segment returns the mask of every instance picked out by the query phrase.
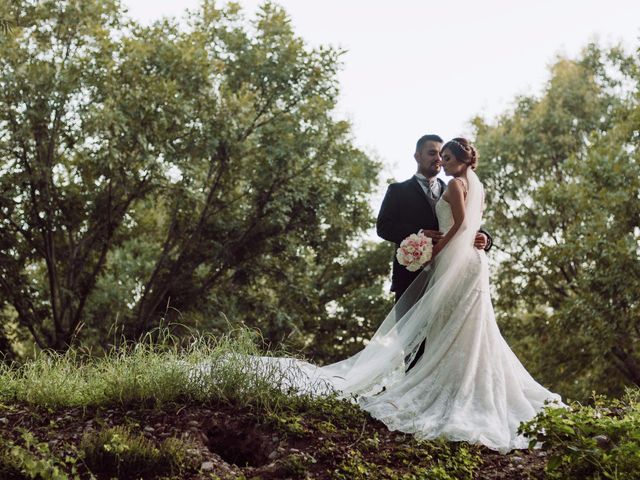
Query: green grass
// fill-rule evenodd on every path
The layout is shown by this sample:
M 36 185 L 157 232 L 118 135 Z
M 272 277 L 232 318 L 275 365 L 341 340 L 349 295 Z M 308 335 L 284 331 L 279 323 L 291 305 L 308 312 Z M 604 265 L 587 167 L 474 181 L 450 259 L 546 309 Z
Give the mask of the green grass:
M 101 358 L 92 357 L 74 349 L 62 354 L 47 352 L 38 353 L 35 358 L 19 366 L 0 365 L 0 401 L 8 402 L 15 401 L 47 407 L 104 406 L 121 404 L 142 403 L 158 406 L 172 402 L 215 403 L 222 402 L 240 407 L 252 406 L 267 411 L 274 411 L 292 403 L 309 401 L 302 395 L 291 395 L 286 392 L 284 371 L 275 364 L 257 370 L 251 360 L 253 356 L 266 355 L 257 348 L 256 333 L 246 330 L 239 330 L 216 338 L 205 335 L 194 335 L 186 342 L 163 333 L 158 341 L 149 336 L 143 341 L 125 348 L 114 349 Z M 205 364 L 207 368 L 195 368 Z

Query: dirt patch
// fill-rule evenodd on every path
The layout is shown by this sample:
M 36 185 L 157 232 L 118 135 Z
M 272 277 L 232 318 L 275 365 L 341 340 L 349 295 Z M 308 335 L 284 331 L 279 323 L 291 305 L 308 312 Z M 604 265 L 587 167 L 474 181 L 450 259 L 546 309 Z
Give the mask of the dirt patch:
M 256 423 L 251 419 L 246 418 L 217 418 L 210 421 L 206 428 L 207 444 L 210 451 L 216 453 L 227 463 L 240 467 L 263 467 L 276 457 L 279 437 L 267 428 Z

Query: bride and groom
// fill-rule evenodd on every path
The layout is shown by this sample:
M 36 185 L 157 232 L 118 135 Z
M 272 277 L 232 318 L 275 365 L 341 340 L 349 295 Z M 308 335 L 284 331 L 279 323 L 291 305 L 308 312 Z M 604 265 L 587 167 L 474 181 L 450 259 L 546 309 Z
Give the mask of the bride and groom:
M 276 362 L 296 373 L 289 380 L 300 390 L 313 391 L 313 385 L 322 385 L 356 400 L 360 406 L 391 429 L 413 434 L 422 439 L 443 438 L 482 444 L 502 452 L 527 446 L 528 440 L 517 433 L 519 424 L 534 417 L 548 401 L 560 401 L 560 397 L 544 388 L 532 378 L 508 346 L 498 330 L 490 297 L 488 261 L 485 252 L 491 245 L 491 237 L 480 229 L 484 205 L 484 189 L 474 170 L 477 164 L 477 151 L 466 139 L 457 138 L 445 143 L 436 135 L 426 135 L 418 141 L 415 156 L 418 168 L 416 175 L 407 181 L 389 186 L 378 217 L 377 228 L 380 237 L 398 244 L 406 237 L 421 230 L 434 240 L 433 257 L 423 270 L 411 273 L 394 260 L 392 289 L 396 295 L 396 304 L 363 349 L 355 355 L 339 362 L 321 367 L 295 359 L 261 357 L 263 362 Z M 452 179 L 447 185 L 436 177 L 441 167 Z

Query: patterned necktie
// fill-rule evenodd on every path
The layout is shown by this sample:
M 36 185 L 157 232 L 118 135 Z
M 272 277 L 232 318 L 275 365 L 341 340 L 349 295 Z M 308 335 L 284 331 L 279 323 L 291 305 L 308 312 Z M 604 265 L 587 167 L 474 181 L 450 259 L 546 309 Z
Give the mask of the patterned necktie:
M 437 195 L 434 191 L 437 184 L 437 180 L 434 179 L 431 183 L 427 178 L 423 177 L 417 177 L 416 175 L 416 177 L 420 183 L 424 188 L 428 197 L 434 200 L 437 200 L 438 196 Z
M 427 189 L 431 198 L 435 200 L 437 200 L 438 196 L 436 192 L 437 182 L 437 180 L 433 180 L 432 182 L 428 182 Z

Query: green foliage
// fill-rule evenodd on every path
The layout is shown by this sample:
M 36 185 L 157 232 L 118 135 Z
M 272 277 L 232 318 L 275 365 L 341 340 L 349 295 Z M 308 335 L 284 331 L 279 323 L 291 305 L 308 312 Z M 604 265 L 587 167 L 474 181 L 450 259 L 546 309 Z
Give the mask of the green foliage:
M 360 450 L 355 449 L 348 451 L 346 457 L 336 470 L 332 478 L 339 480 L 355 479 L 360 480 L 382 478 L 392 480 L 417 480 L 421 479 L 438 480 L 471 480 L 476 478 L 481 459 L 478 454 L 472 451 L 466 443 L 450 444 L 446 442 L 411 442 L 404 445 L 399 445 L 386 461 L 397 468 L 381 467 L 375 463 L 365 460 Z M 402 474 L 396 471 L 398 466 L 402 466 Z
M 334 474 L 334 478 L 337 480 L 344 480 L 351 479 L 356 480 L 369 479 L 379 477 L 375 464 L 366 461 L 358 450 L 350 450 L 347 454 L 345 460 L 339 465 L 337 470 Z
M 80 480 L 80 476 L 77 463 L 77 457 L 68 455 L 61 459 L 51 452 L 49 446 L 46 442 L 38 442 L 32 433 L 24 431 L 21 437 L 23 445 L 8 441 L 0 440 L 0 478 L 7 480 L 24 480 L 28 479 L 49 480 Z
M 640 466 L 640 390 L 628 391 L 623 400 L 610 400 L 603 397 L 594 397 L 592 405 L 573 404 L 569 409 L 551 408 L 546 409 L 530 422 L 522 425 L 521 430 L 533 439 L 532 443 L 543 442 L 543 447 L 551 453 L 545 470 L 550 479 L 618 479 L 637 478 Z
M 559 59 L 551 70 L 551 78 L 540 96 L 519 96 L 513 108 L 490 124 L 478 118 L 474 122 L 478 146 L 482 157 L 479 171 L 487 191 L 487 226 L 494 236 L 498 264 L 493 279 L 498 292 L 496 306 L 500 323 L 510 343 L 536 378 L 566 396 L 585 399 L 592 390 L 618 395 L 628 385 L 640 385 L 640 329 L 640 307 L 637 293 L 640 288 L 640 152 L 637 147 L 640 136 L 640 58 L 615 49 L 606 52 L 591 44 L 577 60 Z
M 114 328 L 131 340 L 178 315 L 182 322 L 220 332 L 229 328 L 225 318 L 241 318 L 249 327 L 259 327 L 272 345 L 287 339 L 297 347 L 318 346 L 316 354 L 331 356 L 320 327 L 331 320 L 341 328 L 347 348 L 352 348 L 359 317 L 373 322 L 386 299 L 381 294 L 390 259 L 366 265 L 380 251 L 370 245 L 357 249 L 354 242 L 372 223 L 368 199 L 376 182 L 380 165 L 353 146 L 348 123 L 333 118 L 338 89 L 336 77 L 341 52 L 328 47 L 310 48 L 295 34 L 283 9 L 267 3 L 250 23 L 234 3 L 224 7 L 205 0 L 183 29 L 172 18 L 144 27 L 124 18 L 120 2 L 103 0 L 42 2 L 19 0 L 8 5 L 7 16 L 20 19 L 20 26 L 0 37 L 0 265 L 0 297 L 10 307 L 22 331 L 41 347 L 63 351 L 74 342 L 107 348 Z
M 157 446 L 150 440 L 139 434 L 135 434 L 125 427 L 119 426 L 96 432 L 85 434 L 80 445 L 80 450 L 84 461 L 89 470 L 101 478 L 137 479 L 142 476 L 146 478 L 171 477 L 179 478 L 179 475 L 195 470 L 198 465 L 196 458 L 189 457 L 187 445 L 182 441 L 175 438 L 168 438 Z
M 443 476 L 442 478 L 461 479 L 472 479 L 476 477 L 476 473 L 482 461 L 477 449 L 463 442 L 453 444 L 449 442 L 440 442 L 437 453 L 439 468 L 450 477 Z M 439 442 L 434 442 L 437 446 Z
M 20 466 L 21 460 L 11 453 L 11 448 L 13 444 L 2 439 L 0 442 L 0 478 L 8 480 L 24 480 L 29 478 L 26 474 L 22 473 Z
M 317 322 L 313 327 L 313 333 L 305 351 L 315 359 L 320 358 L 330 362 L 343 359 L 356 353 L 363 347 L 362 340 L 371 338 L 379 325 L 393 306 L 393 297 L 386 293 L 382 293 L 380 281 L 390 274 L 390 260 L 393 256 L 395 246 L 389 242 L 376 243 L 363 241 L 353 252 L 343 256 L 345 260 L 336 262 L 322 274 L 322 279 L 319 285 L 320 303 L 329 306 L 331 314 L 319 316 Z
M 289 478 L 295 478 L 303 479 L 308 478 L 307 472 L 309 471 L 309 467 L 317 462 L 312 455 L 302 452 L 289 455 L 281 460 L 281 466 L 280 474 Z
M 301 421 L 302 417 L 299 415 L 292 414 L 288 415 L 280 415 L 276 412 L 265 417 L 266 421 L 271 424 L 279 431 L 288 435 L 297 436 L 302 436 L 310 431 L 308 430 Z

